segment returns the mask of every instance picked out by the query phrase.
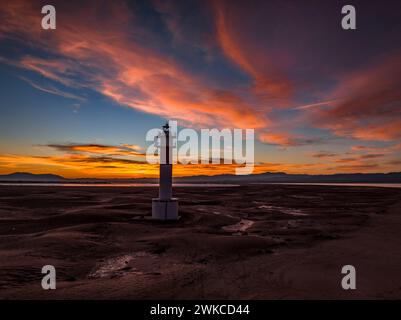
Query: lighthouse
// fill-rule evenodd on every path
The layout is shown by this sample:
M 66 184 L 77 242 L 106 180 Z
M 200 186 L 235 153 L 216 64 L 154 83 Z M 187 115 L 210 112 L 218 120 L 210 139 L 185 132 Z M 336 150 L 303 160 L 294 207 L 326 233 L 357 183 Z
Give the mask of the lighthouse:
M 164 129 L 159 136 L 159 154 L 160 158 L 159 179 L 159 198 L 152 199 L 152 218 L 156 220 L 178 220 L 178 198 L 172 198 L 172 177 L 173 155 L 172 150 L 174 146 L 172 138 L 174 137 L 167 122 L 162 128 Z

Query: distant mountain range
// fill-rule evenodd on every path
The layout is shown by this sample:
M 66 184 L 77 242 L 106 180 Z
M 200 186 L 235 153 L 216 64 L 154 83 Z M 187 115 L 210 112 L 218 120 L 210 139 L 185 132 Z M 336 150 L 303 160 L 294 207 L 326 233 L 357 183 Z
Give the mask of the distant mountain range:
M 281 172 L 276 173 L 266 172 L 268 173 L 255 174 L 246 176 L 232 175 L 202 176 L 197 176 L 174 179 L 177 180 L 183 180 L 189 182 L 200 182 L 205 181 L 210 182 L 247 183 L 271 183 L 275 182 L 280 183 L 290 182 L 297 183 L 306 183 L 310 182 L 319 183 L 366 183 L 401 183 L 401 172 L 383 173 L 358 173 L 342 174 L 320 175 L 296 174 L 288 174 Z
M 15 182 L 54 182 L 67 181 L 69 180 L 61 176 L 52 174 L 35 174 L 23 172 L 17 172 L 12 174 L 4 175 L 0 175 L 0 181 Z
M 225 175 L 205 176 L 178 177 L 173 180 L 180 183 L 283 183 L 287 182 L 300 183 L 309 183 L 307 182 L 319 183 L 401 183 L 401 172 L 383 173 L 358 173 L 342 174 L 320 175 L 296 174 L 287 174 L 282 172 L 276 173 L 267 172 L 267 173 L 256 174 L 245 176 L 233 175 L 223 174 Z M 156 183 L 157 179 L 146 178 L 138 179 L 98 179 L 92 178 L 72 179 L 68 179 L 58 175 L 50 174 L 36 174 L 21 172 L 17 172 L 6 175 L 0 175 L 0 182 L 48 182 L 83 183 Z

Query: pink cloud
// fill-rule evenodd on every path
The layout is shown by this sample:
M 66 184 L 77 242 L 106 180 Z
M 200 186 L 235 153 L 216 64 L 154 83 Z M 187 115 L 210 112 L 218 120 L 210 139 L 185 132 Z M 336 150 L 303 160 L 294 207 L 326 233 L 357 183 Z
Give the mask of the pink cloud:
M 275 100 L 276 106 L 285 104 L 293 93 L 293 87 L 289 78 L 276 67 L 278 61 L 282 62 L 285 56 L 284 52 L 280 55 L 270 52 L 260 45 L 263 41 L 263 32 L 255 30 L 253 25 L 255 9 L 247 4 L 239 5 L 235 3 L 227 1 L 214 1 L 213 6 L 216 23 L 216 36 L 219 44 L 226 56 L 252 77 L 254 82 L 254 92 L 265 101 L 270 101 Z
M 393 141 L 401 138 L 401 56 L 398 54 L 389 59 L 369 68 L 369 69 L 357 72 L 344 77 L 341 84 L 332 95 L 340 99 L 334 103 L 332 108 L 318 109 L 313 115 L 313 123 L 317 126 L 331 130 L 335 135 L 350 137 L 361 140 L 386 141 Z

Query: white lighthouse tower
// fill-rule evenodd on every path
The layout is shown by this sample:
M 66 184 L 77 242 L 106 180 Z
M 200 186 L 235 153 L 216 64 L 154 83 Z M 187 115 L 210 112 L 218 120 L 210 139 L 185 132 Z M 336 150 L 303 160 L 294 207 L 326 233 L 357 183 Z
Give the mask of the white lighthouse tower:
M 173 147 L 173 136 L 170 131 L 170 127 L 168 123 L 163 127 L 163 131 L 159 137 L 160 172 L 159 183 L 159 198 L 152 199 L 152 218 L 159 220 L 178 220 L 178 198 L 172 198 L 172 171 L 173 155 L 172 151 Z

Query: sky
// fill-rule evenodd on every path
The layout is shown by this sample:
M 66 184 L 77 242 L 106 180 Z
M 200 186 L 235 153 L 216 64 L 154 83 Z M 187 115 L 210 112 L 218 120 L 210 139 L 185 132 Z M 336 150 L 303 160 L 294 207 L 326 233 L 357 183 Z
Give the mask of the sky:
M 167 119 L 176 120 L 181 128 L 255 129 L 255 173 L 274 172 L 321 174 L 361 172 L 401 172 L 401 3 L 397 1 L 290 1 L 286 0 L 244 1 L 173 1 L 152 0 L 146 1 L 53 1 L 13 0 L 0 3 L 0 175 L 15 172 L 52 173 L 71 178 L 86 177 L 106 178 L 153 177 L 158 175 L 157 166 L 146 164 L 144 154 L 149 144 L 145 140 L 146 131 L 161 126 Z M 234 173 L 235 165 L 176 165 L 174 171 L 175 176 Z M 41 29 L 41 7 L 51 3 L 56 9 L 57 30 Z M 341 7 L 352 3 L 356 9 L 356 30 L 342 30 L 341 25 Z

